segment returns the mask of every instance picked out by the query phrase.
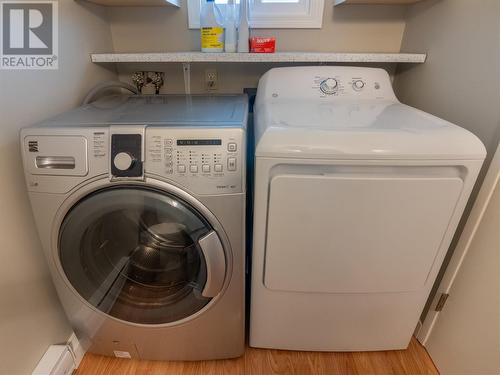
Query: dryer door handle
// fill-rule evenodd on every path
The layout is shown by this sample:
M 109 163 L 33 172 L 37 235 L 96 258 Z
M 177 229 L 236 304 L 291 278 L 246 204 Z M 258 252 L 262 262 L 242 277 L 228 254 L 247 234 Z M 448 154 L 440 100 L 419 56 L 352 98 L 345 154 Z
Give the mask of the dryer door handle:
M 224 282 L 226 271 L 226 260 L 223 246 L 216 232 L 212 231 L 198 241 L 206 262 L 207 276 L 206 283 L 202 293 L 203 296 L 208 298 L 217 296 L 222 289 Z

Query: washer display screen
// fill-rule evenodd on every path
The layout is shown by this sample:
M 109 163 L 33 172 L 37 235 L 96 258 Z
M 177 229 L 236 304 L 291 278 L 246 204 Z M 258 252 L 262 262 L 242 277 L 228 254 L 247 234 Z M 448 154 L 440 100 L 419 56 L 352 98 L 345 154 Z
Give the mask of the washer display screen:
M 193 139 L 189 140 L 177 140 L 177 145 L 180 146 L 221 146 L 222 144 L 222 140 L 220 139 Z

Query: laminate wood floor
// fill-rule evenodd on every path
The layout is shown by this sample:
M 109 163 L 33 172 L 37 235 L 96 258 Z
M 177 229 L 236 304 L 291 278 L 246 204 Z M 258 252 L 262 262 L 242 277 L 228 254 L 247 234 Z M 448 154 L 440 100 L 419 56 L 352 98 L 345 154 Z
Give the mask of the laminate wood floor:
M 414 338 L 408 349 L 403 351 L 340 353 L 321 353 L 268 350 L 248 348 L 242 358 L 227 360 L 192 362 L 177 362 L 128 360 L 99 356 L 87 353 L 75 375 L 202 375 L 240 375 L 259 374 L 270 375 L 277 374 L 304 375 L 313 374 L 346 375 L 430 375 L 439 374 L 427 352 Z

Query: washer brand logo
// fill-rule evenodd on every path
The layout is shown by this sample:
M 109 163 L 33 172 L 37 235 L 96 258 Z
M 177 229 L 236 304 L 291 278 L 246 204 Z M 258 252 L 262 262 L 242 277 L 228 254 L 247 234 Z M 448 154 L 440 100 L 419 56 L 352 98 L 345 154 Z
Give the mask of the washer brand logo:
M 29 152 L 35 152 L 35 153 L 39 152 L 38 141 L 29 141 L 28 144 Z
M 42 1 L 0 0 L 1 43 L 0 58 L 0 69 L 58 69 L 58 1 Z

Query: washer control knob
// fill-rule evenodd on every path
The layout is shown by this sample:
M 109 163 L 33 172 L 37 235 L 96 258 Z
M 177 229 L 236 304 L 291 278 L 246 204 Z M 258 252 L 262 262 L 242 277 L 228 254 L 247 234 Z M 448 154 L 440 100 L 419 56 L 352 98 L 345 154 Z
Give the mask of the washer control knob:
M 353 83 L 353 89 L 357 91 L 359 91 L 363 89 L 365 85 L 364 81 L 360 80 L 355 80 Z
M 325 94 L 330 95 L 334 94 L 337 90 L 339 85 L 337 80 L 333 78 L 328 78 L 324 80 L 323 80 L 320 85 L 320 90 Z
M 114 165 L 118 170 L 122 171 L 126 171 L 132 168 L 134 164 L 135 160 L 134 159 L 129 153 L 125 152 L 120 152 L 115 156 L 113 161 Z

